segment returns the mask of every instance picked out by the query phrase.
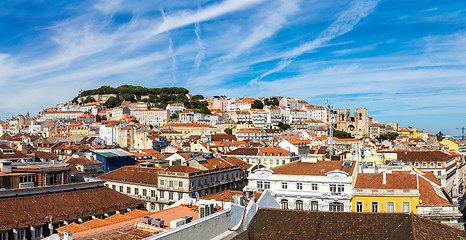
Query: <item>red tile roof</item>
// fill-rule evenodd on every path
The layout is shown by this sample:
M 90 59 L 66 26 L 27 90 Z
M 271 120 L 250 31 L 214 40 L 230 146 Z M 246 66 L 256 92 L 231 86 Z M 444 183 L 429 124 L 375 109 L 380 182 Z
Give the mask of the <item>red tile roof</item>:
M 131 207 L 141 206 L 142 202 L 103 186 L 92 188 L 50 193 L 45 193 L 33 195 L 0 198 L 0 229 L 3 229 L 15 227 L 19 228 L 38 224 L 48 223 L 46 216 L 52 216 L 54 220 L 60 221 L 64 219 L 69 220 L 75 219 L 79 217 L 84 217 L 101 214 Z
M 368 189 L 417 189 L 417 185 L 416 174 L 402 173 L 386 173 L 386 184 L 383 184 L 383 173 L 358 173 L 356 181 L 355 188 Z
M 169 172 L 175 172 L 188 173 L 197 172 L 201 171 L 201 170 L 193 168 L 186 166 L 177 165 L 173 165 L 164 170 L 164 171 Z
M 154 167 L 142 167 L 134 165 L 135 166 L 125 166 L 112 171 L 102 175 L 97 178 L 103 179 L 121 181 L 125 182 L 140 183 L 146 184 L 157 185 L 158 181 L 158 172 L 163 169 Z
M 263 147 L 258 154 L 258 156 L 291 156 L 290 152 L 282 148 L 276 147 Z
M 354 169 L 355 163 L 356 162 L 352 161 L 351 167 L 344 167 L 341 165 L 345 162 L 341 161 L 320 161 L 315 163 L 296 161 L 291 163 L 280 166 L 272 169 L 274 174 L 293 175 L 300 175 L 321 176 L 325 176 L 328 172 L 336 170 L 342 171 L 347 173 L 351 176 Z

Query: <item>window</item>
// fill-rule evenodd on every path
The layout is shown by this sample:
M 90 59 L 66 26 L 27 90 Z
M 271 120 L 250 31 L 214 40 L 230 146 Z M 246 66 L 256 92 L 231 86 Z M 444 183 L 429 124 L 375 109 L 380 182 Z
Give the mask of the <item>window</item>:
M 344 185 L 339 184 L 339 185 L 334 184 L 330 184 L 330 192 L 335 193 L 339 193 L 344 192 Z
M 262 181 L 258 181 L 257 184 L 257 188 L 259 189 L 263 189 L 264 188 L 263 183 Z
M 154 198 L 155 198 L 156 194 L 156 191 L 155 190 L 151 190 L 151 197 Z
M 371 205 L 371 212 L 379 212 L 378 206 L 378 202 L 372 202 Z
M 288 209 L 288 200 L 286 199 L 282 199 L 281 202 L 281 208 L 284 209 Z
M 338 192 L 342 193 L 340 192 L 344 192 L 344 185 L 338 185 L 338 190 L 337 188 Z
M 162 178 L 160 181 L 160 185 L 164 185 L 164 180 Z
M 402 212 L 405 213 L 409 213 L 410 211 L 410 202 L 403 202 L 402 205 Z
M 282 182 L 282 189 L 287 189 L 287 182 Z
M 302 190 L 303 188 L 303 184 L 301 183 L 296 183 L 296 186 L 297 190 Z
M 363 212 L 363 202 L 358 201 L 357 203 L 356 201 L 356 212 Z
M 178 183 L 179 188 L 182 188 L 183 187 L 183 183 L 184 182 L 180 181 Z M 213 182 L 213 178 L 211 178 L 212 183 Z
M 115 190 L 116 190 L 116 185 L 112 185 L 112 189 Z
M 329 203 L 329 211 L 336 212 L 343 212 L 344 208 L 344 207 L 343 203 L 333 202 L 331 203 Z
M 440 176 L 441 176 L 442 172 L 441 171 L 437 171 L 437 175 Z
M 174 185 L 173 180 L 170 180 L 169 183 L 169 187 L 173 188 Z
M 178 200 L 181 200 L 183 198 L 183 194 L 182 193 L 178 193 Z
M 131 194 L 131 188 L 129 187 L 127 187 L 126 193 L 129 194 Z
M 163 199 L 164 199 L 164 191 L 160 191 L 160 198 Z
M 147 189 L 143 189 L 143 196 L 147 196 Z
M 276 165 L 279 165 L 279 160 L 277 158 L 276 163 Z
M 34 237 L 37 238 L 41 238 L 42 236 L 42 228 L 41 226 L 39 227 L 35 227 L 34 230 Z
M 134 195 L 139 195 L 139 189 L 138 188 L 134 188 Z
M 26 239 L 26 229 L 18 229 L 18 240 L 22 240 Z M 1 240 L 1 236 L 0 238 Z
M 169 192 L 169 200 L 173 200 L 173 192 Z
M 156 210 L 155 207 L 155 203 L 150 203 L 150 209 L 151 211 L 155 211 Z
M 264 182 L 264 189 L 270 189 L 270 182 Z
M 387 213 L 394 213 L 395 211 L 395 203 L 393 202 L 387 202 Z
M 303 201 L 301 200 L 297 200 L 295 203 L 295 210 L 303 210 Z
M 7 240 L 8 238 L 8 232 L 4 231 L 6 232 L 0 232 L 0 240 Z
M 424 167 L 422 168 L 427 167 L 427 163 L 426 162 L 422 162 L 422 167 Z
M 318 211 L 318 202 L 316 201 L 311 201 L 310 210 L 313 211 Z
M 311 186 L 311 190 L 316 191 L 318 190 L 318 187 L 317 183 L 312 183 Z
M 429 167 L 433 168 L 434 166 L 435 168 L 435 163 L 434 162 L 430 162 L 429 165 Z
M 282 160 L 282 165 L 286 164 L 286 161 L 284 160 Z
M 119 186 L 119 191 L 122 192 L 123 192 L 123 186 Z
M 442 167 L 442 163 L 441 162 L 437 162 L 437 167 Z
M 419 162 L 415 162 L 415 167 L 419 167 Z

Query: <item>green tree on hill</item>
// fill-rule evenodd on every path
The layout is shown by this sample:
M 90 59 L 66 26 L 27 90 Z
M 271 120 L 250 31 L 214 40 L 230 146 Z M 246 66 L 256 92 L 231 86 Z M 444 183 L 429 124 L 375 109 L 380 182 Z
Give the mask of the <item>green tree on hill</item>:
M 112 96 L 113 97 L 111 97 L 106 101 L 104 105 L 109 108 L 112 108 L 120 106 L 122 102 L 120 98 Z
M 84 104 L 92 102 L 96 102 L 96 101 L 93 97 L 89 96 L 83 101 Z
M 254 100 L 251 106 L 252 109 L 263 109 L 264 105 L 262 102 L 263 101 L 258 100 Z
M 335 130 L 333 133 L 333 135 L 334 137 L 342 139 L 347 138 L 352 138 L 351 134 L 347 132 L 340 130 Z

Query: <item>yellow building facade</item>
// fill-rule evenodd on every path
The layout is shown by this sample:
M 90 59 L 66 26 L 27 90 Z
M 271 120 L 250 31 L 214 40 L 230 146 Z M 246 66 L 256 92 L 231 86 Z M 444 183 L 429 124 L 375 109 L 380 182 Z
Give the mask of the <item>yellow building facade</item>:
M 440 143 L 441 145 L 445 145 L 449 147 L 450 150 L 453 150 L 458 151 L 459 150 L 459 146 L 461 142 L 459 141 L 454 141 L 447 139 L 443 139 Z
M 78 134 L 82 136 L 88 136 L 89 134 L 89 129 L 87 128 L 79 128 L 77 129 L 73 129 L 69 130 L 69 133 L 72 134 Z
M 396 213 L 411 212 L 417 214 L 417 207 L 419 204 L 419 196 L 379 196 L 375 195 L 371 196 L 359 196 L 353 195 L 352 206 L 353 212 L 357 212 L 357 205 L 361 206 L 361 212 L 365 212 Z M 375 211 L 374 206 L 377 202 L 377 211 Z
M 417 207 L 420 203 L 420 195 L 418 183 L 418 176 L 407 171 L 394 174 L 393 173 L 385 171 L 381 173 L 358 173 L 353 189 L 352 208 L 352 212 L 369 212 L 392 213 L 417 213 Z

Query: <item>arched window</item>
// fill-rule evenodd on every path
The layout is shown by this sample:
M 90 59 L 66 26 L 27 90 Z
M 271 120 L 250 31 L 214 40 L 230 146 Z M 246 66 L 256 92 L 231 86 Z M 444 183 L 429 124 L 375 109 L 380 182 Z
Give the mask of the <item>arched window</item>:
M 329 211 L 334 212 L 343 212 L 344 208 L 344 207 L 343 203 L 334 202 L 330 202 L 332 203 L 329 203 Z
M 288 209 L 288 200 L 286 199 L 282 199 L 281 202 L 281 208 L 284 209 Z
M 296 200 L 295 205 L 295 210 L 303 210 L 303 201 L 301 200 Z
M 312 201 L 310 207 L 310 211 L 318 211 L 318 202 L 316 201 Z

